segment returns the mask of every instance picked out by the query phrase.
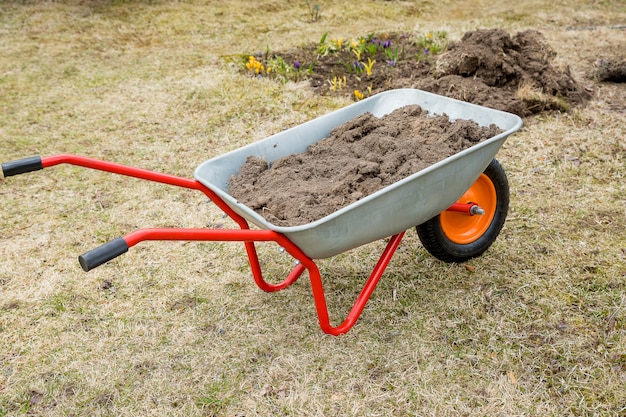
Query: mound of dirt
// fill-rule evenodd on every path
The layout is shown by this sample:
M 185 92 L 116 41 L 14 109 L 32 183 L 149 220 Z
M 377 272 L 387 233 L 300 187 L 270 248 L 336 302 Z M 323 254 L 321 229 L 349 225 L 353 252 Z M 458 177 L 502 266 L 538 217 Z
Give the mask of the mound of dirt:
M 271 223 L 281 226 L 294 226 L 308 223 L 330 214 L 356 201 L 477 143 L 502 132 L 497 126 L 482 127 L 471 121 L 465 120 L 452 121 L 445 115 L 431 117 L 418 105 L 410 105 L 398 109 L 379 119 L 368 112 L 335 128 L 328 137 L 312 145 L 306 152 L 281 158 L 276 161 L 268 168 L 268 163 L 260 157 L 250 157 L 237 175 L 232 177 L 229 183 L 229 194 L 257 212 Z
M 569 106 L 583 104 L 591 98 L 589 92 L 574 80 L 568 68 L 559 71 L 553 64 L 556 54 L 544 40 L 543 35 L 536 31 L 521 32 L 512 37 L 503 30 L 494 29 L 467 32 L 459 42 L 449 45 L 448 50 L 438 58 L 431 79 L 421 79 L 416 82 L 415 87 L 467 101 L 511 112 L 523 116 L 548 110 L 567 110 Z

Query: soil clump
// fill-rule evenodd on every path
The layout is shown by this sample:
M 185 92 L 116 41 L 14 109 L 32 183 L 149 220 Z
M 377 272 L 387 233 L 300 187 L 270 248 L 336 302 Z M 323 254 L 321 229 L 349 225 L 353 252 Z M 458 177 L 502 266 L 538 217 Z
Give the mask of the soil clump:
M 574 80 L 568 67 L 561 70 L 552 65 L 557 53 L 545 41 L 540 32 L 530 30 L 511 36 L 503 30 L 479 30 L 466 33 L 458 43 L 451 44 L 446 52 L 439 57 L 432 73 L 433 77 L 419 80 L 415 83 L 415 87 L 451 97 L 525 116 L 551 110 L 567 111 L 570 106 L 583 104 L 592 97 L 585 88 Z

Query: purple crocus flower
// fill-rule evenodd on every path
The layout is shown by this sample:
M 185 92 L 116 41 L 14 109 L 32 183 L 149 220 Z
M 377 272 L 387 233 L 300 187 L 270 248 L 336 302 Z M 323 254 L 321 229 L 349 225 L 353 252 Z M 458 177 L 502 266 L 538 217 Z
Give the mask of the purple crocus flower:
M 387 48 L 391 46 L 391 41 L 389 40 L 387 40 L 382 43 L 383 48 Z
M 424 55 L 429 55 L 429 48 L 424 48 Z
M 299 61 L 297 59 L 294 63 L 294 66 L 296 70 L 299 70 L 301 65 Z

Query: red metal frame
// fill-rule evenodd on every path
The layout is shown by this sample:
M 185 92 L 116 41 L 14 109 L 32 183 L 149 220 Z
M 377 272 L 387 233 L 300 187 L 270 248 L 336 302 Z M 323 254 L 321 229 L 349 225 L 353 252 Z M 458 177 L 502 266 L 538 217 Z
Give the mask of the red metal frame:
M 446 211 L 458 212 L 467 214 L 468 215 L 473 215 L 472 210 L 473 207 L 478 206 L 474 203 L 453 203 Z
M 247 221 L 233 210 L 216 194 L 197 180 L 184 178 L 76 155 L 61 154 L 41 158 L 43 167 L 45 168 L 61 164 L 70 164 L 156 182 L 201 191 L 222 210 L 237 223 L 240 229 L 227 230 L 219 229 L 185 229 L 167 228 L 145 229 L 138 230 L 123 237 L 129 248 L 145 240 L 229 241 L 239 241 L 244 242 L 254 281 L 261 290 L 268 292 L 278 291 L 287 288 L 297 280 L 306 269 L 308 272 L 320 327 L 326 334 L 337 335 L 344 334 L 352 328 L 358 319 L 402 239 L 405 232 L 392 236 L 346 318 L 340 325 L 332 326 L 331 324 L 320 272 L 315 262 L 305 254 L 283 234 L 270 230 L 251 230 Z M 275 242 L 286 250 L 298 263 L 282 282 L 275 284 L 270 283 L 264 280 L 254 242 Z M 471 204 L 456 204 L 450 209 L 469 213 Z

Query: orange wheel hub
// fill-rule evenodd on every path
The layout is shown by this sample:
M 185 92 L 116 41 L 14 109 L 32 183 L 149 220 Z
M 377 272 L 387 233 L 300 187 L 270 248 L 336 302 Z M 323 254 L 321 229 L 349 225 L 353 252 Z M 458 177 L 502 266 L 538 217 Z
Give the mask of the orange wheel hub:
M 457 202 L 465 204 L 472 202 L 484 209 L 485 214 L 481 215 L 470 215 L 463 213 L 451 211 L 445 211 L 440 214 L 440 221 L 442 230 L 449 240 L 458 244 L 469 244 L 479 239 L 488 229 L 495 215 L 497 202 L 497 197 L 495 188 L 489 176 L 482 174 L 476 181 Z

